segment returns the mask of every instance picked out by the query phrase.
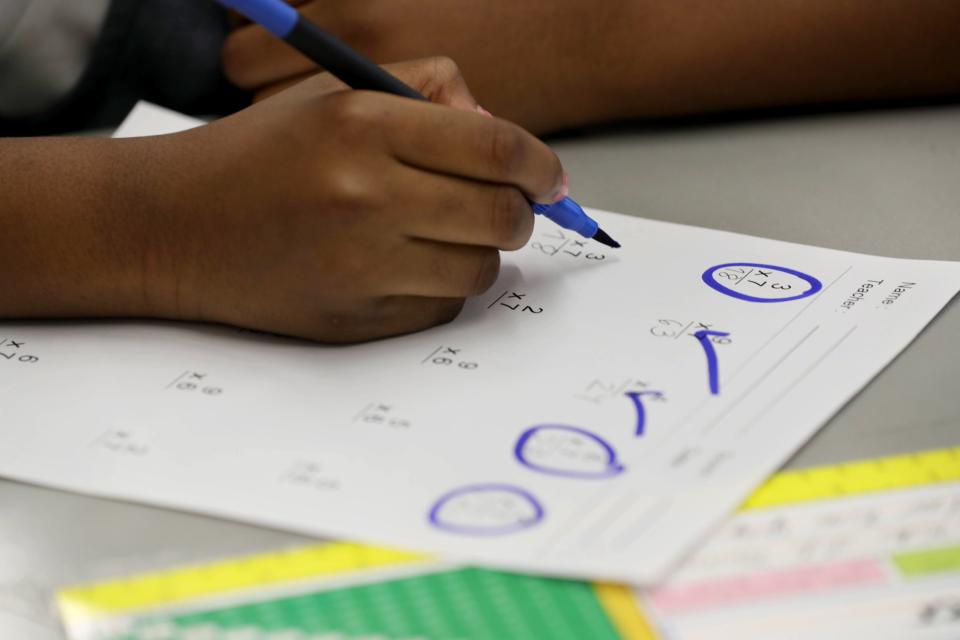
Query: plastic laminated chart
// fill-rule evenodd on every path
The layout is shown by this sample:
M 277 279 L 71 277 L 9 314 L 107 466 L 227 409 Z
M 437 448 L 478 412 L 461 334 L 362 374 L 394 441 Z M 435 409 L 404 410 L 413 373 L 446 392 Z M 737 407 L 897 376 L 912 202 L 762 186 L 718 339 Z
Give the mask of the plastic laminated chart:
M 66 589 L 59 594 L 59 608 L 72 640 L 328 640 L 353 638 L 490 640 L 503 638 L 562 639 L 750 638 L 760 624 L 759 637 L 785 637 L 789 629 L 801 629 L 797 619 L 782 618 L 783 611 L 800 612 L 805 619 L 823 621 L 821 627 L 804 630 L 808 637 L 897 637 L 956 638 L 960 620 L 952 620 L 950 593 L 960 594 L 960 448 L 956 448 L 784 473 L 772 477 L 678 572 L 676 577 L 658 589 L 638 593 L 620 586 L 535 577 L 453 565 L 419 555 L 351 544 L 331 544 L 242 558 Z M 888 606 L 887 617 L 862 617 L 864 608 Z M 844 549 L 840 537 L 856 526 L 858 543 Z M 850 607 L 855 615 L 828 617 L 838 602 Z M 748 546 L 755 555 L 744 558 Z
M 666 637 L 688 640 L 792 638 L 898 640 L 955 640 L 960 637 L 960 447 L 779 474 L 753 495 L 742 513 L 726 522 L 659 587 L 641 592 L 641 601 Z

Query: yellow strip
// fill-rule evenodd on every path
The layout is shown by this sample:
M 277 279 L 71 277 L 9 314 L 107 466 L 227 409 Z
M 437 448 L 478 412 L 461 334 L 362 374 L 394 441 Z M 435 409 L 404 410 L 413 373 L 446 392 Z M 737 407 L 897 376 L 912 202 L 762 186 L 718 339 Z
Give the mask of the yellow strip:
M 639 609 L 636 599 L 630 589 L 620 585 L 605 583 L 595 583 L 593 587 L 600 603 L 618 633 L 623 640 L 658 640 L 659 637 L 647 621 Z
M 128 579 L 62 590 L 58 596 L 63 616 L 88 616 L 100 613 L 128 611 L 299 579 L 349 573 L 361 569 L 430 561 L 429 556 L 346 543 L 334 543 L 222 561 L 217 563 L 147 574 Z M 950 481 L 960 481 L 960 447 L 775 474 L 740 507 L 746 510 Z M 626 638 L 655 639 L 655 635 L 638 610 L 629 591 L 618 587 L 605 585 L 596 587 L 602 603 Z
M 753 493 L 740 510 L 757 509 L 808 501 L 834 498 L 943 482 L 960 480 L 960 447 L 948 449 L 926 451 L 917 453 L 808 469 L 778 473 Z
M 332 543 L 240 558 L 233 558 L 215 563 L 145 574 L 131 578 L 62 590 L 58 596 L 61 607 L 69 615 L 89 615 L 93 613 L 113 613 L 169 604 L 246 588 L 266 586 L 311 577 L 336 575 L 364 569 L 428 561 L 429 557 L 420 554 L 348 543 Z

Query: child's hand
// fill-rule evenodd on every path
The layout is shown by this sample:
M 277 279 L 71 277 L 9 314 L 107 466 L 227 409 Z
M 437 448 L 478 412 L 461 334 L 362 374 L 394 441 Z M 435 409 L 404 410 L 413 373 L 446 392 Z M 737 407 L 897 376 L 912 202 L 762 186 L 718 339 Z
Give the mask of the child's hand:
M 156 139 L 162 179 L 158 192 L 166 194 L 152 218 L 145 277 L 153 315 L 225 323 L 331 342 L 359 341 L 419 330 L 455 318 L 466 297 L 484 292 L 498 276 L 499 251 L 522 248 L 531 234 L 534 219 L 528 201 L 552 202 L 566 192 L 560 161 L 548 147 L 516 125 L 480 114 L 454 63 L 442 58 L 390 66 L 392 72 L 439 104 L 424 103 L 379 93 L 339 90 L 343 86 L 328 75 L 317 76 L 233 116 L 204 127 Z

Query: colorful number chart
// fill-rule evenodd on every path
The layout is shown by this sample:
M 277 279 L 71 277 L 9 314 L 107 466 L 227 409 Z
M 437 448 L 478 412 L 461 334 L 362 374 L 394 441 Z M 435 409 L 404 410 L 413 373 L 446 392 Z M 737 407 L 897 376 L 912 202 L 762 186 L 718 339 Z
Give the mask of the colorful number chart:
M 949 449 L 784 473 L 771 477 L 663 586 L 636 594 L 621 586 L 537 577 L 454 565 L 415 554 L 344 543 L 320 545 L 170 570 L 62 590 L 57 601 L 71 640 L 327 640 L 352 638 L 498 640 L 505 638 L 532 640 L 629 640 L 778 637 L 799 628 L 809 637 L 869 638 L 958 637 L 960 622 L 956 615 L 960 565 L 960 449 Z

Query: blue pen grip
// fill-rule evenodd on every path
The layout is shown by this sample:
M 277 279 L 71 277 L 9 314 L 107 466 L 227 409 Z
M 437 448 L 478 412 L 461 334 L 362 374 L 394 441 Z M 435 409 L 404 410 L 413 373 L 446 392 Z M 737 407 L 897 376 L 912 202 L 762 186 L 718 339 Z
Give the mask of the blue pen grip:
M 532 207 L 535 213 L 543 215 L 562 227 L 574 231 L 584 237 L 591 238 L 597 233 L 598 227 L 597 222 L 590 218 L 577 203 L 568 197 L 555 204 L 549 205 L 534 203 Z
M 278 38 L 285 39 L 292 32 L 298 21 L 299 15 L 295 9 L 281 0 L 216 0 L 222 5 L 229 9 L 235 10 L 242 14 L 252 21 L 264 27 Z

